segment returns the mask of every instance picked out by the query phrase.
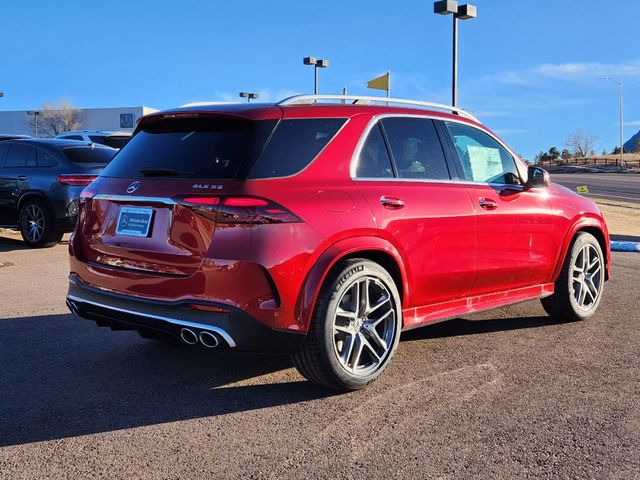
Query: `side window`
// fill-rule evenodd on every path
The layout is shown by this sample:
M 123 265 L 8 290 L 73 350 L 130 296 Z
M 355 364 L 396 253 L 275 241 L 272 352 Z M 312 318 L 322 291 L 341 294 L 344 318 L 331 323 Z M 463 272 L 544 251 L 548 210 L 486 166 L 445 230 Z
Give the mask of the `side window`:
M 55 159 L 48 153 L 41 150 L 37 150 L 37 163 L 38 167 L 48 167 L 57 165 L 57 163 Z
M 432 120 L 412 117 L 391 117 L 381 121 L 388 139 L 395 164 L 400 178 L 443 180 L 449 180 L 450 177 L 443 151 Z
M 248 178 L 252 179 L 284 177 L 295 174 L 307 167 L 333 138 L 347 120 L 343 118 L 318 118 L 314 119 L 287 119 L 281 120 L 263 152 L 258 158 L 251 171 Z
M 393 178 L 394 176 L 391 161 L 389 155 L 379 124 L 376 124 L 371 130 L 364 144 L 359 156 L 356 172 L 356 177 L 363 178 Z
M 13 168 L 36 167 L 36 159 L 35 150 L 29 147 L 22 145 L 12 145 L 9 149 L 8 155 L 5 162 L 5 167 L 9 168 Z
M 81 136 L 77 135 L 67 135 L 69 136 L 60 137 L 61 139 L 70 140 L 75 140 L 82 141 L 83 139 Z
M 514 160 L 507 150 L 489 135 L 476 128 L 470 126 L 452 122 L 444 122 L 451 136 L 463 169 L 466 180 L 471 182 L 501 184 L 521 184 Z
M 4 165 L 5 158 L 8 150 L 8 146 L 0 144 L 0 167 L 1 169 Z

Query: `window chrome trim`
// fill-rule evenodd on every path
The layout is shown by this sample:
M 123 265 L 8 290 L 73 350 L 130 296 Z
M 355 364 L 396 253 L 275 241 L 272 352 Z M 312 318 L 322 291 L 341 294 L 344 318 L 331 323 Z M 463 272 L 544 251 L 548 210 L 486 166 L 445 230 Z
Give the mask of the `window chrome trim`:
M 502 141 L 484 127 L 480 128 L 465 121 L 451 118 L 445 118 L 433 115 L 406 114 L 388 113 L 373 116 L 365 128 L 357 144 L 351 159 L 350 168 L 350 176 L 353 181 L 360 180 L 372 181 L 376 179 L 356 177 L 359 158 L 362 150 L 370 132 L 377 122 L 387 118 L 418 118 L 443 121 L 446 122 L 458 123 L 478 130 L 492 138 L 510 154 L 518 171 L 519 176 L 522 175 L 518 166 L 518 156 Z M 406 181 L 419 182 L 442 183 L 449 183 L 475 185 L 504 186 L 509 186 L 511 187 L 523 185 L 502 184 L 479 182 L 474 182 L 448 179 L 416 179 L 393 177 L 381 177 L 376 181 Z M 520 177 L 520 180 L 524 183 L 524 179 Z
M 95 200 L 104 200 L 118 202 L 148 203 L 161 203 L 167 205 L 176 205 L 177 203 L 172 199 L 164 197 L 135 196 L 125 195 L 97 194 L 92 198 Z
M 236 346 L 236 344 L 230 335 L 224 330 L 219 327 L 205 324 L 196 323 L 153 314 L 125 309 L 108 305 L 102 303 L 84 299 L 73 295 L 67 295 L 67 299 L 69 299 L 80 304 L 84 303 L 119 312 L 166 322 L 176 325 L 186 327 L 190 327 L 199 329 L 212 331 L 220 335 L 228 344 L 232 348 Z

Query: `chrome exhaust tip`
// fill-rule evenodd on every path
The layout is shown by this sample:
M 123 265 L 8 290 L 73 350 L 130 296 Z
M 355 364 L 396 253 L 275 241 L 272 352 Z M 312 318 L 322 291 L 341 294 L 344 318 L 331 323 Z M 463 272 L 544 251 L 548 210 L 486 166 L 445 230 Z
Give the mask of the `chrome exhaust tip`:
M 194 345 L 198 342 L 198 338 L 197 334 L 193 331 L 187 328 L 182 328 L 180 331 L 180 337 L 183 342 L 189 345 Z
M 73 301 L 67 299 L 66 302 L 67 307 L 68 307 L 72 314 L 76 316 L 80 316 L 79 313 L 78 308 Z
M 214 348 L 218 347 L 220 343 L 216 335 L 212 333 L 206 331 L 202 331 L 199 335 L 199 340 L 201 344 L 207 348 Z

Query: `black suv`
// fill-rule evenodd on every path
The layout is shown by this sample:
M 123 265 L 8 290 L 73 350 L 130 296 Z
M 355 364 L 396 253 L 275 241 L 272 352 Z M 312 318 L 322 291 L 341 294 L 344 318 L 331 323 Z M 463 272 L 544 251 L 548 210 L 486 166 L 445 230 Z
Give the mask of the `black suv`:
M 32 247 L 45 247 L 54 245 L 61 240 L 63 233 L 73 231 L 77 217 L 80 194 L 84 187 L 93 181 L 118 151 L 109 147 L 69 140 L 41 139 L 17 139 L 0 142 L 0 227 L 15 229 L 19 229 L 25 242 Z

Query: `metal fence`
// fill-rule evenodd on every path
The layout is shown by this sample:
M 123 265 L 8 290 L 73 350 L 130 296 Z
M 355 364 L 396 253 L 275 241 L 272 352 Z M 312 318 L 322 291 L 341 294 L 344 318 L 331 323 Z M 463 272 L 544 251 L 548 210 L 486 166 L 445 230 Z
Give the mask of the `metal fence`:
M 593 157 L 575 158 L 567 159 L 547 160 L 539 162 L 538 165 L 543 166 L 620 166 L 620 160 L 619 156 L 615 157 L 611 156 L 603 156 L 601 157 Z M 626 154 L 624 160 L 625 167 L 630 168 L 640 168 L 640 155 L 634 155 L 629 158 Z

